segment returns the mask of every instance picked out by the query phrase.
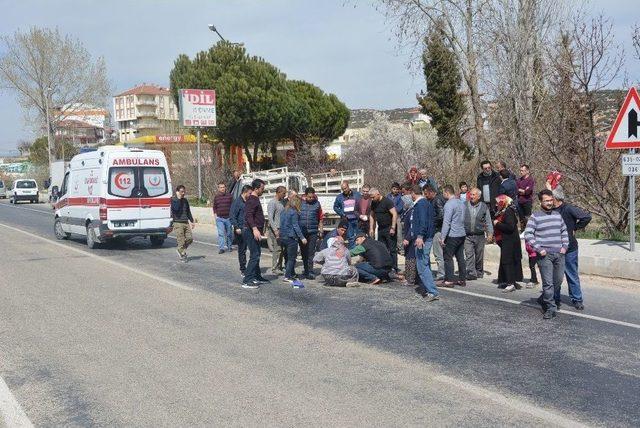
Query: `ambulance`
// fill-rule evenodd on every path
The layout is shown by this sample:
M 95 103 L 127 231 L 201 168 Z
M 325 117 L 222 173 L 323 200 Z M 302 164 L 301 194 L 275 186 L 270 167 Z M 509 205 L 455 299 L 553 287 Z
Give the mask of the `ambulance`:
M 153 246 L 161 246 L 171 230 L 172 225 L 170 203 L 172 192 L 171 181 L 165 156 L 161 151 L 132 148 L 121 146 L 103 146 L 94 151 L 79 154 L 72 159 L 66 172 L 59 193 L 59 198 L 55 205 L 54 233 L 57 239 L 67 239 L 73 234 L 85 236 L 88 247 L 93 249 L 100 244 L 115 238 L 149 237 Z

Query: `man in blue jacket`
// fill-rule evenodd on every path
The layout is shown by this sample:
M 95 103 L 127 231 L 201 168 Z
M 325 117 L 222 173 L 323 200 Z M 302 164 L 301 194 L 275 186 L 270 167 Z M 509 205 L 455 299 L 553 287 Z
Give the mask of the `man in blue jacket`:
M 313 261 L 315 254 L 317 239 L 322 236 L 323 230 L 323 212 L 313 187 L 308 187 L 305 191 L 305 197 L 301 204 L 300 217 L 300 226 L 307 243 L 300 246 L 302 257 L 304 271 L 303 276 L 308 279 L 312 280 L 316 278 L 313 272 Z
M 423 297 L 429 302 L 439 300 L 439 293 L 436 287 L 430 267 L 430 261 L 429 257 L 433 243 L 433 239 L 435 232 L 435 213 L 432 204 L 423 196 L 422 191 L 418 185 L 414 185 L 411 190 L 412 198 L 414 202 L 410 223 L 411 230 L 410 234 L 411 240 L 415 241 L 417 273 L 421 281 L 421 286 L 416 288 L 416 292 Z M 405 244 L 409 244 L 408 240 Z
M 348 181 L 342 181 L 341 188 L 342 192 L 336 197 L 334 204 L 334 212 L 342 218 L 346 219 L 348 222 L 347 238 L 348 242 L 348 248 L 351 249 L 355 246 L 355 236 L 358 230 L 359 204 L 361 197 L 360 193 L 350 189 Z

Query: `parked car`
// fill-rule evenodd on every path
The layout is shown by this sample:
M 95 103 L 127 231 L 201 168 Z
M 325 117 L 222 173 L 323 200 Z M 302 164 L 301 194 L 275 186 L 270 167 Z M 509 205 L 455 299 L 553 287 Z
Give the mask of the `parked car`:
M 0 198 L 2 199 L 6 199 L 7 197 L 6 187 L 4 182 L 1 179 L 0 181 Z
M 19 179 L 14 181 L 12 189 L 11 203 L 16 204 L 21 201 L 28 201 L 31 203 L 38 203 L 39 199 L 37 182 L 33 179 Z

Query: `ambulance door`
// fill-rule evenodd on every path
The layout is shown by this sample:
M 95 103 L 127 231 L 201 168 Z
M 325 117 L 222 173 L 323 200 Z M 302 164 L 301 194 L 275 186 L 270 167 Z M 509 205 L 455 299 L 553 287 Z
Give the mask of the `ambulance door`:
M 70 200 L 69 195 L 69 182 L 70 172 L 67 172 L 64 177 L 63 182 L 59 191 L 58 195 L 58 199 L 54 206 L 56 208 L 58 217 L 60 218 L 62 228 L 64 232 L 68 233 L 72 232 L 70 223 L 69 208 L 69 204 Z
M 116 230 L 134 230 L 140 228 L 139 220 L 140 218 L 140 192 L 137 184 L 138 168 L 126 166 L 121 167 L 118 166 L 109 168 L 106 202 L 107 210 L 107 218 L 109 222 L 109 228 Z
M 143 191 L 144 195 L 141 199 L 140 229 L 151 229 L 168 228 L 170 224 L 170 204 L 169 185 L 165 167 L 140 167 L 140 182 L 144 189 Z

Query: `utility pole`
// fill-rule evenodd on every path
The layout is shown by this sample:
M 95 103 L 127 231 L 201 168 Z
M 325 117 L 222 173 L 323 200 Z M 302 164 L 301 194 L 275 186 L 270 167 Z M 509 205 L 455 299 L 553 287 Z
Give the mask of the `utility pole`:
M 198 196 L 199 201 L 203 200 L 202 199 L 202 189 L 201 166 L 201 137 L 200 126 L 197 129 L 197 166 Z
M 629 197 L 630 195 L 629 204 L 629 209 L 630 231 L 630 251 L 633 252 L 635 251 L 635 243 L 636 237 L 635 224 L 636 226 L 635 217 L 635 199 L 636 195 L 635 182 L 636 176 L 632 174 L 629 178 Z M 634 155 L 636 151 L 635 149 L 630 149 L 629 154 Z
M 48 149 L 49 171 L 49 175 L 51 175 L 51 171 L 53 160 L 53 154 L 51 142 L 51 127 L 49 115 L 49 97 L 51 92 L 51 88 L 49 86 L 46 90 L 45 97 L 46 120 L 47 132 L 47 145 Z

